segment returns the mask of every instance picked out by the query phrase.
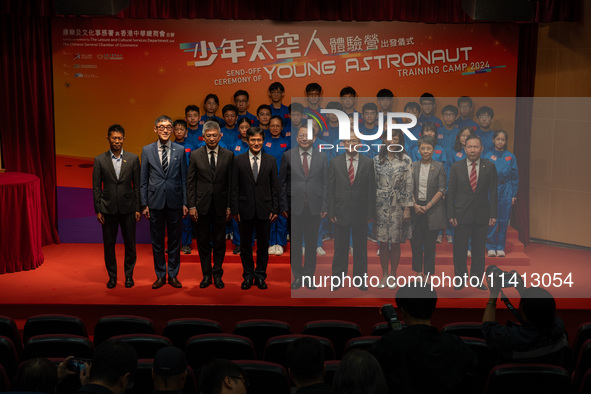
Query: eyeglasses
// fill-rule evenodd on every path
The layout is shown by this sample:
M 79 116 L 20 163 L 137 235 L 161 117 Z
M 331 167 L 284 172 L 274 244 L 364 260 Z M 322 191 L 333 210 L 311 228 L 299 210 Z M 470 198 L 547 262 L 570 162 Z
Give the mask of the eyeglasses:
M 173 126 L 172 125 L 168 125 L 164 126 L 165 125 L 161 125 L 156 128 L 160 131 L 168 130 L 169 131 L 173 130 Z
M 250 382 L 247 378 L 236 376 L 229 376 L 230 378 L 235 379 L 242 380 L 244 384 L 245 387 L 248 387 Z
M 478 119 L 490 119 L 491 117 L 490 115 L 486 114 L 484 115 L 480 115 L 479 114 Z

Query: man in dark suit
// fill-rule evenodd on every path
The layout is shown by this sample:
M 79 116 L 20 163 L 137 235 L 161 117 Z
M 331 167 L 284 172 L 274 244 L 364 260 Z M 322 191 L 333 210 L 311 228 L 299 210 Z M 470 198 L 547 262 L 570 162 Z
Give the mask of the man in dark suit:
M 122 150 L 126 131 L 118 123 L 109 127 L 107 136 L 110 146 L 110 150 L 96 157 L 94 161 L 93 174 L 93 196 L 95 212 L 98 220 L 102 226 L 105 263 L 109 277 L 107 288 L 115 288 L 117 281 L 117 266 L 115 248 L 118 227 L 120 225 L 125 247 L 124 271 L 125 275 L 125 287 L 129 288 L 134 286 L 133 272 L 136 261 L 136 222 L 140 220 L 140 164 L 138 156 Z
M 471 263 L 470 278 L 475 277 L 482 282 L 485 263 L 485 245 L 489 225 L 493 226 L 496 221 L 498 204 L 497 183 L 497 174 L 495 164 L 480 157 L 483 149 L 481 139 L 477 136 L 468 136 L 465 149 L 467 158 L 453 164 L 450 172 L 447 199 L 447 217 L 451 225 L 455 227 L 455 237 L 453 247 L 453 255 L 455 276 L 467 277 L 467 259 L 468 243 L 471 238 Z M 481 290 L 486 290 L 487 286 L 473 279 L 470 283 Z M 467 283 L 458 284 L 454 284 L 456 290 L 463 288 Z
M 332 275 L 341 278 L 348 273 L 348 255 L 350 234 L 352 234 L 353 250 L 353 277 L 362 277 L 367 274 L 367 223 L 375 219 L 376 203 L 376 189 L 374 165 L 372 159 L 366 156 L 358 154 L 355 150 L 355 146 L 361 143 L 352 131 L 349 139 L 342 142 L 347 152 L 332 159 L 330 165 L 327 196 L 328 202 L 328 216 L 335 225 L 334 252 L 332 267 Z M 368 290 L 365 282 L 358 288 L 362 290 Z
M 187 196 L 189 207 L 189 215 L 196 223 L 196 233 L 203 278 L 200 284 L 200 288 L 207 288 L 212 282 L 212 276 L 216 288 L 224 288 L 222 279 L 223 272 L 222 265 L 225 255 L 225 240 L 226 222 L 231 214 L 230 203 L 231 172 L 234 156 L 232 152 L 219 146 L 221 136 L 220 125 L 214 121 L 207 121 L 203 127 L 203 137 L 206 145 L 192 152 L 190 156 L 187 183 Z M 211 263 L 213 249 L 213 270 Z
M 311 282 L 304 283 L 308 289 L 315 289 L 312 278 L 315 272 L 317 258 L 314 247 L 317 241 L 320 219 L 326 217 L 327 213 L 326 188 L 328 177 L 328 163 L 326 154 L 313 147 L 313 141 L 307 138 L 307 127 L 301 127 L 297 133 L 297 140 L 298 146 L 284 153 L 282 159 L 279 179 L 280 189 L 280 209 L 284 217 L 290 216 L 291 224 L 291 265 L 294 278 L 291 288 L 295 290 L 302 287 L 303 276 L 309 277 Z M 306 253 L 302 268 L 302 240 L 308 247 L 309 253 Z
M 260 289 L 266 289 L 266 269 L 268 261 L 268 250 L 270 223 L 276 219 L 279 211 L 278 200 L 278 186 L 277 165 L 274 157 L 262 152 L 264 130 L 258 127 L 251 127 L 247 132 L 249 151 L 236 157 L 232 174 L 231 212 L 238 220 L 241 240 L 240 253 L 243 269 L 243 281 L 241 288 L 245 290 L 250 288 L 253 283 Z M 254 264 L 252 246 L 251 246 L 254 230 L 256 230 L 257 238 L 257 253 L 256 270 Z
M 180 252 L 182 229 L 182 217 L 187 215 L 186 180 L 186 160 L 184 150 L 182 146 L 169 140 L 173 129 L 171 117 L 164 115 L 156 119 L 154 131 L 158 136 L 158 140 L 142 149 L 141 176 L 141 183 L 140 194 L 143 213 L 150 222 L 150 232 L 152 243 L 155 270 L 157 279 L 152 286 L 153 290 L 162 287 L 166 282 L 166 276 L 168 271 L 168 283 L 175 288 L 183 287 L 177 277 L 180 264 Z M 165 233 L 166 229 L 168 233 L 168 268 L 166 267 L 165 252 Z

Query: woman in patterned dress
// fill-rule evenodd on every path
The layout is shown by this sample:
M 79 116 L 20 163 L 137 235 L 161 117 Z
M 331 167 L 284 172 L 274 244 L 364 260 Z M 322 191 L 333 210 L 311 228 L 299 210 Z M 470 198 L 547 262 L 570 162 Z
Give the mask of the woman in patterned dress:
M 411 167 L 411 160 L 404 149 L 404 138 L 401 130 L 395 129 L 390 140 L 383 140 L 386 146 L 382 146 L 378 155 L 374 159 L 377 189 L 376 200 L 376 215 L 377 221 L 375 231 L 375 235 L 379 243 L 379 254 L 382 271 L 382 277 L 377 287 L 381 288 L 389 287 L 394 289 L 396 285 L 395 277 L 401 254 L 400 244 L 411 238 L 410 209 L 413 205 L 413 189 Z

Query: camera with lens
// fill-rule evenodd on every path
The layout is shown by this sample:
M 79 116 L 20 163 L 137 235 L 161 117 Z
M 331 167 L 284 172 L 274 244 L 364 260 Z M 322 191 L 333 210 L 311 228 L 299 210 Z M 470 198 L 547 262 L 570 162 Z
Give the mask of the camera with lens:
M 515 288 L 519 290 L 524 287 L 524 284 L 522 278 L 516 270 L 508 271 L 504 271 L 495 265 L 491 265 L 486 268 L 486 277 L 488 284 L 488 288 Z
M 81 373 L 79 372 L 86 369 L 86 367 L 85 363 L 89 364 L 92 361 L 88 359 L 69 359 L 67 363 L 66 368 L 70 371 L 77 373 Z
M 392 304 L 386 304 L 381 307 L 380 312 L 383 317 L 388 324 L 391 331 L 395 331 L 399 330 L 403 328 L 402 324 L 398 318 L 396 311 Z

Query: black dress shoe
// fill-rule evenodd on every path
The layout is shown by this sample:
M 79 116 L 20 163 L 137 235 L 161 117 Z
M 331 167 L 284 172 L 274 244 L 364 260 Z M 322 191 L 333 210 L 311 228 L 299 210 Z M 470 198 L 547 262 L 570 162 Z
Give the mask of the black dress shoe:
M 306 285 L 306 288 L 310 290 L 315 290 L 318 288 L 312 283 L 308 284 L 310 285 Z
M 107 286 L 108 289 L 112 289 L 112 288 L 116 287 L 117 282 L 116 278 L 112 277 L 110 277 L 110 278 L 106 286 Z
M 199 287 L 202 288 L 207 288 L 212 282 L 211 276 L 204 276 L 201 282 L 200 283 Z
M 260 289 L 266 289 L 268 288 L 266 283 L 264 279 L 260 278 L 256 278 L 255 281 L 256 286 Z
M 368 287 L 367 286 L 363 286 L 363 285 L 358 288 L 360 291 L 368 291 Z
M 164 277 L 160 277 L 162 278 L 158 278 L 154 283 L 153 282 L 152 289 L 157 289 L 162 287 L 166 283 L 166 279 Z
M 488 290 L 487 286 L 483 284 L 480 285 L 476 287 L 479 290 L 484 291 Z
M 291 287 L 291 289 L 296 290 L 296 289 L 300 289 L 302 287 L 302 283 L 301 278 L 297 278 L 292 282 Z
M 175 277 L 169 277 L 168 280 L 168 282 L 172 287 L 177 288 L 182 288 L 182 285 L 180 281 Z
M 241 287 L 241 289 L 244 290 L 250 289 L 250 288 L 252 284 L 252 279 L 246 279 L 242 282 Z
M 464 288 L 463 283 L 462 285 L 456 286 L 454 286 L 454 290 L 462 290 Z
M 125 286 L 126 288 L 130 288 L 134 286 L 134 282 L 132 277 L 131 276 L 127 276 L 125 282 Z
M 220 289 L 224 288 L 225 285 L 221 277 L 214 277 L 214 284 L 217 289 Z
M 236 254 L 240 254 L 240 246 L 238 246 L 234 248 L 233 253 L 233 254 L 238 255 Z

